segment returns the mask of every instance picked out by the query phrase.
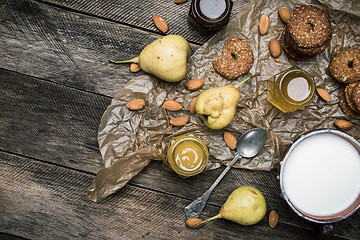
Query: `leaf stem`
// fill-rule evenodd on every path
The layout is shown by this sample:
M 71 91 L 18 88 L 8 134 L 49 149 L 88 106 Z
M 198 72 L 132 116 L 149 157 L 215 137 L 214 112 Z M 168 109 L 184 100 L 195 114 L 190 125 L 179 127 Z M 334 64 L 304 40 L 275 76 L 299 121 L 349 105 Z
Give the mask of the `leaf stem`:
M 194 228 L 195 228 L 199 227 L 208 222 L 215 219 L 222 218 L 222 217 L 220 213 L 216 215 L 201 222 L 195 225 Z
M 139 57 L 134 57 L 136 58 L 133 58 L 129 60 L 124 60 L 118 61 L 111 59 L 109 59 L 109 62 L 116 63 L 114 64 L 125 63 L 139 63 Z
M 248 80 L 252 78 L 253 77 L 260 75 L 260 74 L 257 73 L 257 74 L 252 75 L 243 80 L 239 83 L 233 86 L 236 88 L 239 88 L 240 86 L 241 85 L 247 81 Z

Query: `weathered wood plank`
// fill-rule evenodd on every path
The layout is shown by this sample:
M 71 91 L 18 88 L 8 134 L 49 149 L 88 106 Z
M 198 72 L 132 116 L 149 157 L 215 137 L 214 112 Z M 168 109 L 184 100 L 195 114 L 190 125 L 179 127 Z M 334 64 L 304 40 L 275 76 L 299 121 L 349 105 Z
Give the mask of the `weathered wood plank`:
M 0 130 L 0 148 L 6 151 L 47 161 L 77 169 L 92 172 L 96 172 L 102 164 L 100 153 L 98 150 L 97 137 L 97 129 L 102 115 L 106 108 L 110 104 L 111 98 L 78 90 L 43 80 L 33 78 L 12 72 L 0 69 L 0 117 L 1 121 Z
M 152 20 L 152 15 L 160 15 L 167 21 L 169 28 L 168 32 L 165 34 L 177 34 L 182 36 L 192 42 L 199 44 L 205 43 L 213 34 L 209 35 L 205 35 L 200 32 L 195 24 L 190 21 L 188 15 L 191 1 L 190 0 L 182 4 L 177 4 L 172 0 L 143 1 L 139 0 L 91 0 L 84 2 L 85 1 L 53 0 L 40 0 L 85 13 L 93 15 L 142 29 L 162 34 L 155 26 Z M 233 8 L 230 20 L 234 17 L 245 4 L 248 0 L 238 0 L 233 2 Z
M 184 223 L 184 215 L 182 209 L 189 201 L 179 197 L 128 185 L 119 192 L 100 203 L 95 203 L 88 200 L 84 190 L 93 176 L 89 174 L 57 166 L 10 154 L 0 151 L 0 231 L 4 233 L 32 239 L 72 239 L 76 238 L 97 239 L 189 239 L 289 239 L 315 239 L 314 233 L 308 230 L 281 223 L 273 230 L 267 224 L 267 220 L 263 219 L 258 225 L 244 227 L 226 220 L 217 220 L 200 229 L 188 229 Z M 220 207 L 209 205 L 204 213 L 205 218 L 218 212 Z
M 16 236 L 3 233 L 0 233 L 0 239 L 5 240 L 21 240 L 26 239 L 21 237 Z
M 138 55 L 145 46 L 161 36 L 149 33 L 112 22 L 72 12 L 45 4 L 29 0 L 7 1 L 1 0 L 0 19 L 0 51 L 3 55 L 0 59 L 0 67 L 10 70 L 60 83 L 77 88 L 102 94 L 109 96 L 113 96 L 122 89 L 125 84 L 135 76 L 148 74 L 142 71 L 135 73 L 129 72 L 129 64 L 115 64 L 107 62 L 109 58 L 120 59 L 129 59 Z
M 101 159 L 97 144 L 97 128 L 102 114 L 111 98 L 74 89 L 47 81 L 26 76 L 1 69 L 0 74 L 0 110 L 1 114 L 0 137 L 0 149 L 5 151 L 22 155 L 50 163 L 95 174 L 102 166 Z M 215 190 L 209 201 L 210 205 L 220 206 L 234 189 L 239 186 L 249 185 L 257 187 L 263 193 L 267 200 L 269 210 L 275 209 L 281 214 L 281 222 L 286 223 L 311 230 L 313 226 L 308 222 L 296 216 L 281 198 L 275 172 L 252 171 L 237 169 L 232 169 Z M 129 182 L 145 189 L 149 189 L 186 199 L 190 202 L 205 191 L 222 171 L 221 169 L 206 172 L 192 178 L 182 179 L 173 172 L 165 170 L 161 163 L 155 162 L 147 167 L 136 177 Z M 349 219 L 339 224 L 339 236 L 351 236 L 360 232 L 354 223 L 360 220 L 360 214 L 356 213 Z M 92 176 L 88 181 L 80 191 L 85 195 L 92 180 Z

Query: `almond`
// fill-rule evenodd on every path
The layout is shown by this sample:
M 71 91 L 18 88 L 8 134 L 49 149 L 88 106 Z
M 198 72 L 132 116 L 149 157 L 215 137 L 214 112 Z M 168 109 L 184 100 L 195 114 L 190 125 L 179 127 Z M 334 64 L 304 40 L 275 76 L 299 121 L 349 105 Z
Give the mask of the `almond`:
M 186 84 L 187 85 L 185 85 L 187 89 L 192 91 L 195 90 L 199 89 L 200 88 L 204 85 L 204 80 L 200 79 L 191 79 L 193 80 L 189 80 Z
M 174 100 L 166 100 L 165 102 L 164 100 L 163 106 L 162 104 L 163 108 L 164 108 L 169 111 L 178 111 L 182 109 L 182 108 L 181 104 Z
M 130 66 L 130 71 L 134 73 L 140 71 L 141 69 L 140 65 L 137 63 L 131 63 Z
M 353 123 L 349 121 L 342 119 L 337 119 L 339 120 L 335 120 L 335 122 L 334 122 L 336 127 L 340 129 L 349 129 L 353 127 Z
M 199 224 L 199 223 L 203 222 L 203 220 L 198 218 L 189 218 L 191 219 L 187 219 L 185 223 L 186 223 L 186 226 L 191 228 L 195 228 L 203 226 L 203 224 Z M 198 223 L 199 225 L 197 225 Z
M 260 19 L 259 22 L 259 30 L 262 35 L 266 34 L 270 26 L 270 20 L 268 16 L 267 15 L 263 15 Z
M 190 103 L 189 110 L 190 108 L 190 112 L 193 116 L 196 112 L 195 105 L 197 97 L 196 97 L 192 98 L 192 99 Z
M 286 23 L 288 23 L 289 19 L 291 18 L 291 14 L 287 9 L 283 8 L 279 8 L 278 12 L 281 19 Z
M 158 15 L 154 15 L 153 17 L 153 21 L 155 25 L 160 31 L 164 32 L 164 33 L 168 31 L 168 26 L 166 21 L 162 17 Z
M 174 0 L 174 2 L 178 4 L 186 2 L 188 0 Z
M 145 100 L 141 99 L 135 99 L 131 101 L 130 101 L 126 104 L 126 108 L 128 108 L 130 110 L 138 110 L 142 109 L 145 105 Z
M 331 97 L 329 93 L 324 89 L 320 88 L 316 88 L 316 90 L 318 94 L 324 101 L 329 102 L 331 99 Z
M 230 149 L 234 149 L 236 148 L 237 140 L 234 135 L 229 132 L 225 131 L 224 134 L 224 140 L 226 144 Z
M 174 118 L 170 120 L 170 124 L 171 124 L 175 126 L 182 126 L 188 123 L 189 120 L 188 117 L 176 117 L 178 118 Z
M 271 55 L 275 58 L 279 57 L 281 53 L 281 47 L 279 43 L 276 39 L 272 38 L 270 41 L 269 47 L 270 45 L 270 51 Z
M 278 211 L 272 210 L 269 215 L 269 225 L 271 228 L 275 228 L 277 226 L 279 219 L 279 214 L 276 212 Z

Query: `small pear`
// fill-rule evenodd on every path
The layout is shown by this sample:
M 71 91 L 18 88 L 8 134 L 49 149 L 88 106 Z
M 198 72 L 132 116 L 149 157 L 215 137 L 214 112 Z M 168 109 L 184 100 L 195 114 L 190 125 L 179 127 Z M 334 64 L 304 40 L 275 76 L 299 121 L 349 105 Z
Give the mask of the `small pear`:
M 118 61 L 110 60 L 110 62 L 117 63 L 130 63 L 134 62 L 139 64 L 142 70 L 146 72 L 154 75 L 160 79 L 169 82 L 178 82 L 185 78 L 185 77 L 188 72 L 188 63 L 191 52 L 190 46 L 186 39 L 178 35 L 167 35 L 156 40 L 144 48 L 141 52 L 139 56 L 129 60 Z
M 222 206 L 218 214 L 202 222 L 198 223 L 198 225 L 202 225 L 212 220 L 219 218 L 230 220 L 239 224 L 244 225 L 253 225 L 261 221 L 264 217 L 266 213 L 266 202 L 264 197 L 259 190 L 253 187 L 249 186 L 243 186 L 245 187 L 240 187 L 233 191 L 229 196 L 226 201 Z
M 199 95 L 197 99 L 195 104 L 195 108 L 196 112 L 201 119 L 205 122 L 206 126 L 212 129 L 221 129 L 227 126 L 232 120 L 235 114 L 236 106 L 240 98 L 240 94 L 237 88 L 252 77 L 252 75 L 236 85 L 228 85 L 221 87 L 211 88 L 204 91 Z

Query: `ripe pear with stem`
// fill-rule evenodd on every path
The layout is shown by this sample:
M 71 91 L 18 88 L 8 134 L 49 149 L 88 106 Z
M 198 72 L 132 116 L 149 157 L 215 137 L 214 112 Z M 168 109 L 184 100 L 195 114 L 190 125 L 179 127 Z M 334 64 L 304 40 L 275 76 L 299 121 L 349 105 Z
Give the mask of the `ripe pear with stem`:
M 141 52 L 139 56 L 128 60 L 117 61 L 110 59 L 109 61 L 113 63 L 138 63 L 143 71 L 150 73 L 154 75 L 160 79 L 169 82 L 178 82 L 185 78 L 189 68 L 189 59 L 191 52 L 190 46 L 186 39 L 178 35 L 167 35 L 156 40 L 150 44 L 145 47 Z
M 215 219 L 220 218 L 230 220 L 239 224 L 244 225 L 252 225 L 257 223 L 262 220 L 266 213 L 266 202 L 264 197 L 259 190 L 253 187 L 249 186 L 244 186 L 236 189 L 230 194 L 226 201 L 222 206 L 219 213 L 216 215 L 195 225 L 194 228 L 195 228 Z
M 240 94 L 238 88 L 244 83 L 251 78 L 257 75 L 253 75 L 245 79 L 238 84 L 234 85 L 228 85 L 221 87 L 217 87 L 208 89 L 202 92 L 198 97 L 195 104 L 195 108 L 196 112 L 201 119 L 205 122 L 206 126 L 212 129 L 221 129 L 227 126 L 232 120 L 235 114 L 236 106 L 240 98 Z

